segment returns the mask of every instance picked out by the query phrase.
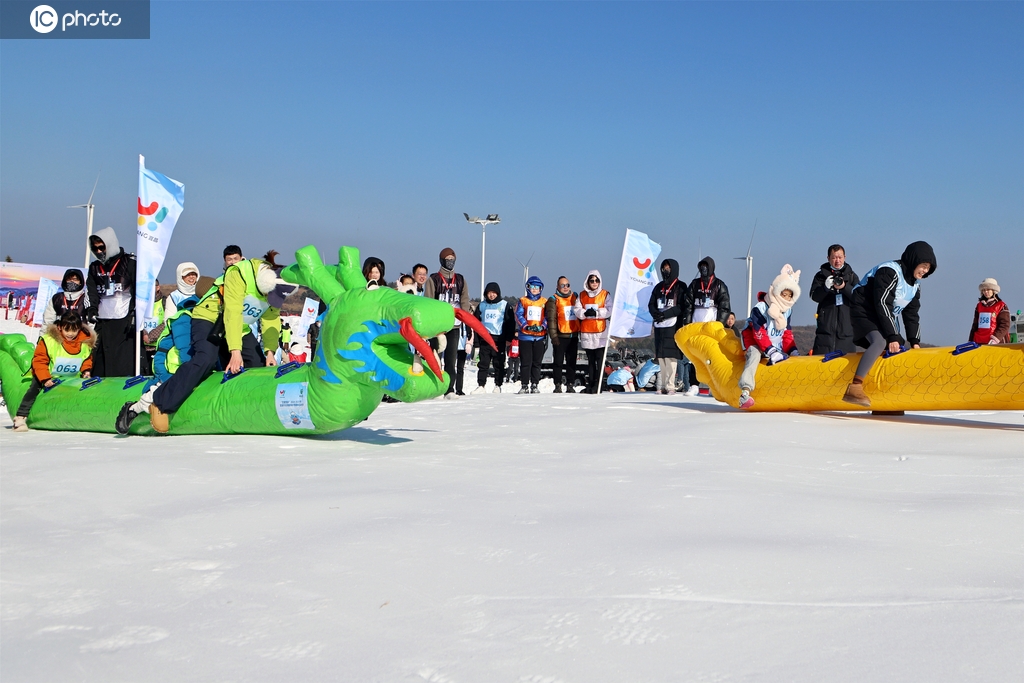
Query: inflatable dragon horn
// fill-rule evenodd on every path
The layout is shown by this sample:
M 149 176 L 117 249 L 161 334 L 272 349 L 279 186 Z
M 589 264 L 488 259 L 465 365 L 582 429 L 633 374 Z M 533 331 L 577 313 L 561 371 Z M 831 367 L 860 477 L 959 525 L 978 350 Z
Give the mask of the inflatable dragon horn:
M 971 346 L 915 349 L 878 360 L 864 381 L 864 388 L 871 400 L 871 408 L 843 402 L 842 397 L 852 379 L 861 355 L 792 357 L 773 366 L 759 365 L 756 371 L 756 387 L 751 394 L 755 401 L 752 411 L 846 411 L 865 410 L 888 411 L 967 410 L 1024 410 L 1024 344 L 979 346 Z M 737 334 L 715 321 L 685 325 L 675 335 L 676 344 L 694 364 L 698 380 L 709 385 L 716 399 L 737 406 L 740 396 L 739 379 L 744 367 L 745 354 Z
M 338 266 L 325 266 L 312 245 L 296 251 L 296 263 L 282 271 L 283 280 L 311 288 L 328 306 L 321 327 L 317 351 L 312 361 L 282 375 L 283 368 L 253 368 L 226 381 L 220 371 L 205 380 L 170 418 L 170 434 L 323 434 L 345 429 L 361 422 L 377 407 L 385 393 L 406 403 L 442 396 L 450 384 L 425 340 L 450 331 L 458 318 L 477 332 L 481 339 L 493 346 L 494 341 L 476 318 L 448 304 L 383 288 L 368 291 L 359 267 L 359 251 L 348 246 L 340 249 Z M 126 386 L 126 378 L 107 378 L 83 389 L 82 379 L 68 380 L 39 396 L 27 420 L 32 429 L 113 432 L 116 416 L 123 402 L 139 399 L 142 385 Z M 30 368 L 33 346 L 21 335 L 0 336 L 0 381 L 9 412 L 13 415 L 30 384 Z M 146 417 L 141 415 L 132 425 L 131 434 L 154 434 Z M 429 369 L 416 362 L 420 353 Z

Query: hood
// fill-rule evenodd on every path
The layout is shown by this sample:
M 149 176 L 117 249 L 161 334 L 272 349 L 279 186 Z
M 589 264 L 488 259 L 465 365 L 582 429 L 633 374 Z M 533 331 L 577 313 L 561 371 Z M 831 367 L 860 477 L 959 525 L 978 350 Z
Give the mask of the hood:
M 492 291 L 496 293 L 498 300 L 502 299 L 501 298 L 501 293 L 500 286 L 495 282 L 491 282 L 486 285 L 484 292 L 484 301 L 486 301 L 486 294 Z
M 536 276 L 532 276 L 527 280 L 526 287 L 526 294 L 528 298 L 532 299 L 536 299 L 540 297 L 543 292 L 544 284 L 540 278 Z M 531 286 L 540 286 L 541 291 L 538 295 L 534 296 L 528 291 Z
M 663 282 L 669 282 L 678 279 L 679 271 L 679 266 L 677 261 L 673 259 L 664 259 L 660 265 L 659 272 L 667 265 L 670 267 L 670 275 L 666 278 L 662 274 Z
M 79 295 L 85 290 L 85 277 L 80 269 L 72 268 L 66 270 L 61 281 L 61 290 L 67 292 L 67 283 L 69 278 L 73 275 L 77 275 L 80 281 L 81 285 L 80 289 L 76 292 L 67 294 L 70 294 Z
M 108 226 L 95 232 L 94 236 L 102 240 L 106 248 L 107 262 L 116 257 L 120 252 L 121 248 L 118 240 L 113 228 Z M 91 252 L 91 245 L 90 243 L 90 254 Z
M 791 309 L 799 299 L 801 292 L 799 285 L 800 270 L 794 271 L 790 264 L 785 264 L 772 283 L 770 288 L 765 294 L 764 300 L 768 305 L 768 313 L 775 323 L 776 329 L 785 329 L 787 325 L 786 312 Z M 793 300 L 787 301 L 780 295 L 786 289 L 793 291 Z
M 183 262 L 178 265 L 176 269 L 176 281 L 178 290 L 187 296 L 191 296 L 195 294 L 195 284 L 189 286 L 183 279 L 185 275 L 194 272 L 197 276 L 196 284 L 198 284 L 198 276 L 201 274 L 198 268 L 193 262 Z
M 83 325 L 74 341 L 76 343 L 82 343 L 90 347 L 94 347 L 97 337 L 95 331 L 91 329 L 88 325 Z M 51 323 L 45 328 L 44 333 L 57 341 L 62 343 L 64 341 L 63 336 L 58 328 L 56 323 Z
M 913 273 L 917 266 L 923 263 L 929 263 L 930 267 L 929 272 L 923 277 L 926 278 L 933 274 L 937 269 L 937 265 L 933 249 L 927 242 L 921 241 L 917 241 L 907 246 L 900 259 L 900 263 L 906 280 L 911 284 L 917 283 Z
M 586 291 L 592 296 L 596 296 L 600 292 L 603 287 L 603 278 L 598 270 L 595 269 L 588 271 L 587 278 L 588 281 L 592 275 L 597 277 L 599 281 L 597 289 L 589 289 L 589 284 L 585 279 L 585 283 Z
M 698 262 L 698 271 L 701 263 L 707 264 L 709 272 L 709 279 L 715 275 L 715 264 L 714 260 L 710 257 L 705 257 Z

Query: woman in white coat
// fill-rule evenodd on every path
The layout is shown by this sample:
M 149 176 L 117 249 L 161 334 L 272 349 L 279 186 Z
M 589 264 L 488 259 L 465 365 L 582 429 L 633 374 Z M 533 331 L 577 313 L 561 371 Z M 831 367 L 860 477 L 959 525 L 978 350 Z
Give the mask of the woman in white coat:
M 580 348 L 585 350 L 588 360 L 588 387 L 582 392 L 597 394 L 601 385 L 603 370 L 601 364 L 608 338 L 608 322 L 612 308 L 612 295 L 602 287 L 601 274 L 596 270 L 590 270 L 584 288 L 580 293 L 574 308 L 575 315 L 580 322 Z

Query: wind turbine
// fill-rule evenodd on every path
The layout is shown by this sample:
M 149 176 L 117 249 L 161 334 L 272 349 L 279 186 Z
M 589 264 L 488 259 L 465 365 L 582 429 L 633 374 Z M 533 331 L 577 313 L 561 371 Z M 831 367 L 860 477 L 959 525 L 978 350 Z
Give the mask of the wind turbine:
M 758 219 L 756 217 L 746 257 L 735 257 L 734 260 L 745 260 L 747 268 L 747 308 L 745 309 L 748 314 L 752 307 L 752 274 L 753 258 L 750 253 Z
M 486 218 L 470 217 L 467 212 L 463 214 L 468 222 L 481 225 L 482 229 L 481 273 L 481 291 L 480 300 L 484 301 L 485 277 L 485 249 L 486 225 L 500 223 L 500 219 L 497 214 L 488 214 Z
M 88 270 L 91 252 L 90 239 L 93 233 L 93 228 L 94 206 L 92 201 L 100 174 L 98 173 L 93 189 L 86 204 L 82 205 L 69 206 L 65 208 L 85 208 L 87 212 L 87 233 L 85 263 L 84 266 L 87 271 Z
M 525 287 L 526 283 L 529 278 L 529 264 L 536 252 L 533 252 L 528 260 L 525 264 L 521 260 L 516 259 L 519 264 L 524 267 L 524 273 L 523 286 Z

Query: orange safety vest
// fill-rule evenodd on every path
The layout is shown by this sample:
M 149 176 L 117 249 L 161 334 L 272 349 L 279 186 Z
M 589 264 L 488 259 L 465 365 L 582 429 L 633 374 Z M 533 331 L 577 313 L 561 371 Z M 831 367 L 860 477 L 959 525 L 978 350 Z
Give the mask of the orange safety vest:
M 592 334 L 603 332 L 606 328 L 606 319 L 594 317 L 583 317 L 580 321 L 579 329 L 581 333 Z M 607 290 L 601 290 L 596 297 L 591 297 L 585 289 L 579 296 L 579 302 L 585 311 L 591 304 L 599 309 L 604 307 L 608 294 Z
M 547 301 L 547 297 L 542 297 L 536 300 L 532 300 L 525 296 L 519 299 L 524 309 L 524 316 L 528 325 L 535 325 L 545 327 L 546 323 L 544 309 Z M 521 338 L 525 337 L 542 338 L 546 336 L 546 332 L 529 332 L 524 329 L 519 332 Z M 536 319 L 531 319 L 532 312 Z
M 557 296 L 552 297 L 556 308 L 557 329 L 560 334 L 569 334 L 578 332 L 580 328 L 580 321 L 576 318 L 572 307 L 577 303 L 577 296 L 574 292 L 569 298 L 565 298 Z M 563 304 L 566 300 L 569 304 Z

